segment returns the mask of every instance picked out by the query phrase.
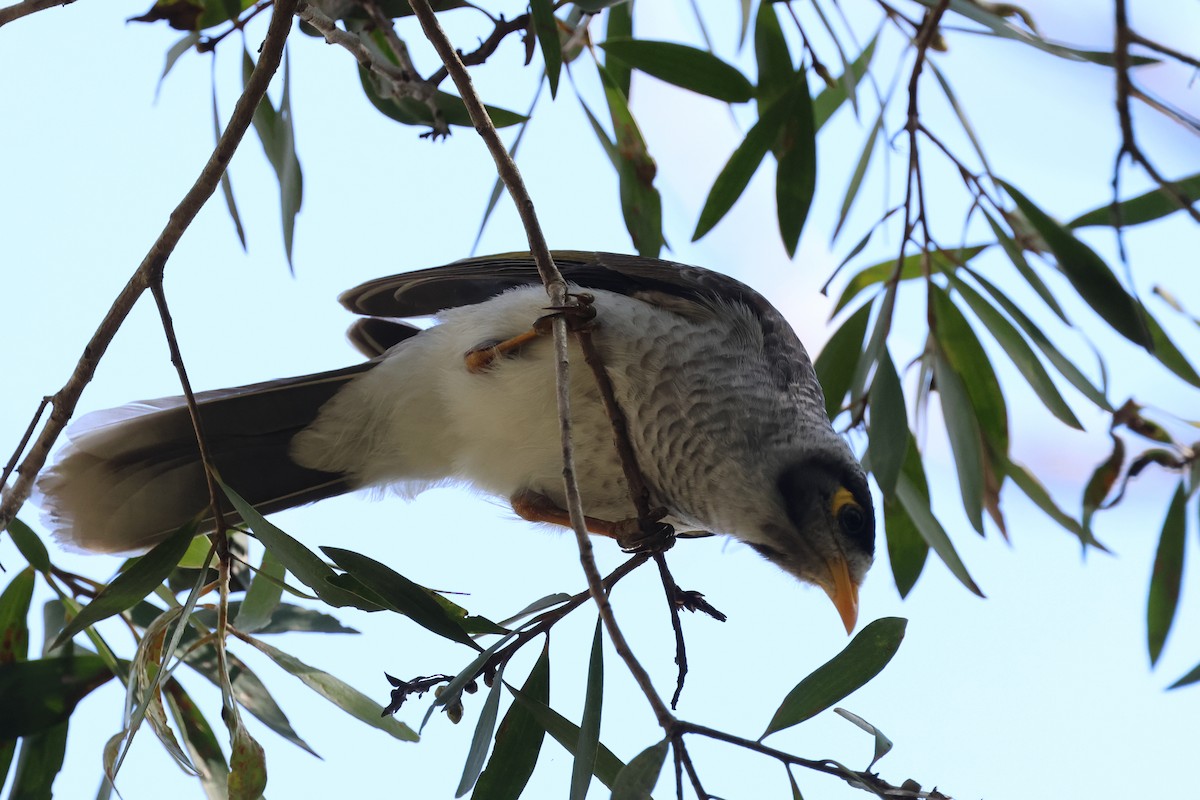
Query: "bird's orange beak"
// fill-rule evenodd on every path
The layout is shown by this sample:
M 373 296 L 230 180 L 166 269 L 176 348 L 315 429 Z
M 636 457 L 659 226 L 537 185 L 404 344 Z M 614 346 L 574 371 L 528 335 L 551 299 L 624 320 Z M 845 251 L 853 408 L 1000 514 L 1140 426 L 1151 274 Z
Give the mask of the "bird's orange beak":
M 850 578 L 846 560 L 840 555 L 831 559 L 827 562 L 832 580 L 830 585 L 823 586 L 838 612 L 849 635 L 855 627 L 858 615 L 858 588 Z

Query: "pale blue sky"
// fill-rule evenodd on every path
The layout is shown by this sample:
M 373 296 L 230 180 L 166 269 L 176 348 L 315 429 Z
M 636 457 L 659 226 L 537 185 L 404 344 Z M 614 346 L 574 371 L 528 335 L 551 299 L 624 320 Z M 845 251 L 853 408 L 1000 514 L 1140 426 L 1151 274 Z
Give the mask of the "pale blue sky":
M 1117 554 L 1080 560 L 1075 541 L 1008 492 L 1011 548 L 992 530 L 981 540 L 963 519 L 937 424 L 928 446 L 938 512 L 988 600 L 966 594 L 940 563 L 931 563 L 909 600 L 900 601 L 883 557 L 862 589 L 862 622 L 892 614 L 910 619 L 906 641 L 887 671 L 842 704 L 880 727 L 897 745 L 876 767 L 895 784 L 909 777 L 959 798 L 1174 796 L 1193 751 L 1198 690 L 1162 691 L 1200 659 L 1196 599 L 1186 585 L 1181 612 L 1157 671 L 1147 669 L 1144 612 L 1150 563 L 1173 480 L 1147 475 L 1122 507 L 1099 517 L 1098 534 Z M 155 82 L 175 31 L 122 21 L 145 10 L 143 2 L 80 2 L 18 21 L 0 31 L 0 149 L 0 260 L 4 387 L 0 400 L 0 444 L 6 457 L 40 398 L 61 386 L 91 331 L 205 161 L 212 143 L 208 60 L 189 54 L 178 63 L 154 104 Z M 348 54 L 297 34 L 292 49 L 292 97 L 307 193 L 296 233 L 295 279 L 283 260 L 273 175 L 252 137 L 233 161 L 234 186 L 251 246 L 242 254 L 219 196 L 205 208 L 168 264 L 166 286 L 193 384 L 208 389 L 341 366 L 357 358 L 342 335 L 351 318 L 334 301 L 340 291 L 370 277 L 449 261 L 468 254 L 492 180 L 490 160 L 471 130 L 432 145 L 368 108 Z M 815 290 L 882 206 L 878 187 L 865 187 L 860 211 L 831 254 L 826 241 L 864 133 L 845 111 L 825 138 L 816 206 L 794 265 L 775 241 L 772 183 L 765 170 L 729 217 L 698 245 L 687 243 L 704 194 L 740 132 L 723 106 L 635 78 L 634 107 L 658 164 L 671 257 L 728 272 L 761 289 L 787 314 L 815 353 L 829 309 Z M 846 644 L 840 624 L 822 593 L 799 585 L 736 543 L 712 539 L 681 544 L 670 556 L 679 583 L 703 591 L 730 621 L 685 618 L 691 668 L 680 716 L 755 738 L 789 688 Z M 277 523 L 312 547 L 328 544 L 360 550 L 431 587 L 468 592 L 467 607 L 498 619 L 542 595 L 583 587 L 572 537 L 530 528 L 497 502 L 439 489 L 413 502 L 352 496 L 279 515 Z M 1105 199 L 1116 145 L 1109 74 L 1001 42 L 951 38 L 951 53 L 939 57 L 975 122 L 995 168 L 1060 217 L 1069 217 Z M 261 658 L 240 648 L 324 762 L 312 758 L 250 721 L 268 753 L 270 798 L 353 794 L 362 797 L 452 797 L 482 697 L 473 698 L 459 727 L 435 717 L 420 744 L 401 744 L 348 718 Z M 628 250 L 610 170 L 567 86 L 528 132 L 520 161 L 552 247 Z M 385 701 L 384 670 L 402 676 L 456 671 L 469 657 L 396 616 L 339 613 L 364 634 L 355 638 L 291 635 L 271 642 Z M 1090 433 L 1068 437 L 1026 391 L 1011 390 L 1014 455 L 1042 475 L 1065 508 L 1075 509 L 1088 472 L 1105 454 L 1104 420 L 1068 394 Z M 178 392 L 152 303 L 146 297 L 117 338 L 80 405 L 81 412 Z M 1141 291 L 1163 281 L 1196 311 L 1196 229 L 1175 219 L 1128 235 Z M 664 693 L 674 684 L 671 638 L 657 578 L 647 571 L 623 582 L 613 599 L 635 649 Z M 58 797 L 90 797 L 99 783 L 101 746 L 120 726 L 122 693 L 112 684 L 90 696 L 76 712 Z M 696 739 L 692 751 L 709 791 L 728 797 L 787 796 L 786 780 L 775 762 Z M 610 649 L 603 740 L 626 760 L 659 737 L 651 715 Z M 864 767 L 870 759 L 871 739 L 830 712 L 773 739 L 798 754 Z M 118 782 L 125 799 L 203 796 L 143 730 Z M 594 615 L 586 611 L 554 630 L 553 705 L 577 721 Z M 1113 356 L 1113 400 L 1136 395 L 1174 410 L 1195 409 L 1197 396 L 1158 370 L 1126 371 L 1125 344 L 1103 336 L 1096 343 Z M 1105 48 L 1109 2 L 1027 4 L 1050 36 Z M 1148 115 L 1139 128 L 1144 146 L 1172 176 L 1200 170 L 1194 138 Z M 1132 3 L 1135 25 L 1186 50 L 1199 21 L 1194 4 L 1166 19 L 1155 2 Z M 532 93 L 532 74 L 496 70 L 478 79 L 485 96 L 520 111 Z M 563 797 L 571 757 L 549 742 L 528 797 Z M 657 4 L 661 18 L 637 18 L 646 36 L 694 38 L 686 2 Z M 502 202 L 480 252 L 524 248 L 514 213 Z M 240 86 L 236 42 L 216 62 L 222 114 L 229 112 Z M 866 797 L 822 776 L 798 774 L 807 798 Z M 109 576 L 118 560 L 64 555 L 62 562 L 87 575 Z M 1197 102 L 1176 73 L 1147 83 L 1196 110 Z M 457 12 L 453 32 L 466 48 L 480 31 L 470 12 Z M 197 678 L 187 683 L 217 724 L 219 698 Z M 1194 330 L 1161 312 L 1183 349 L 1196 348 Z M 957 186 L 933 173 L 930 196 L 957 197 Z M 580 61 L 580 76 L 595 110 L 602 110 L 590 69 Z M 892 347 L 898 363 L 919 343 L 900 332 Z M 620 563 L 616 548 L 600 542 L 602 569 Z M 426 706 L 416 700 L 399 717 L 416 726 Z M 10 569 L 21 560 L 3 537 L 0 562 Z M 949 209 L 941 238 L 951 245 L 959 234 Z M 1111 257 L 1113 239 L 1102 232 L 1089 241 Z M 520 49 L 509 44 L 495 61 L 515 65 Z M 509 678 L 522 678 L 533 652 L 514 662 Z M 110 625 L 111 641 L 131 652 L 126 633 Z

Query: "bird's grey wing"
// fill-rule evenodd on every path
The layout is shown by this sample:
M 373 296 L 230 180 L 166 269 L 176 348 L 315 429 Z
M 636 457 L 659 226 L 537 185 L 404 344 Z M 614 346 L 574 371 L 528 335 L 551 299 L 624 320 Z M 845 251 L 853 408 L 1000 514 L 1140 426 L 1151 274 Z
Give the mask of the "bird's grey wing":
M 663 260 L 630 255 L 598 252 L 554 251 L 554 260 L 566 279 L 582 288 L 608 290 L 673 310 L 700 313 L 720 313 L 720 304 L 739 303 L 752 311 L 762 329 L 764 346 L 781 384 L 815 385 L 816 381 L 809 357 L 788 322 L 762 295 L 734 278 L 706 269 Z M 339 299 L 352 312 L 376 317 L 399 318 L 430 316 L 444 309 L 483 302 L 513 288 L 540 283 L 540 278 L 530 252 L 519 252 L 460 260 L 448 265 L 376 279 L 343 293 Z

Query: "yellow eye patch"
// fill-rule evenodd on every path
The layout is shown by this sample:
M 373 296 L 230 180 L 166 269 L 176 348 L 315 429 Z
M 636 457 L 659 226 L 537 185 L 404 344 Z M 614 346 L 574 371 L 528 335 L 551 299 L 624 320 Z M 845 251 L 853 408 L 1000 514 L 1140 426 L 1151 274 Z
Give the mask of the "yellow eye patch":
M 838 489 L 834 494 L 830 503 L 830 508 L 832 515 L 836 517 L 842 509 L 848 506 L 859 507 L 858 503 L 851 492 L 847 489 L 843 487 Z

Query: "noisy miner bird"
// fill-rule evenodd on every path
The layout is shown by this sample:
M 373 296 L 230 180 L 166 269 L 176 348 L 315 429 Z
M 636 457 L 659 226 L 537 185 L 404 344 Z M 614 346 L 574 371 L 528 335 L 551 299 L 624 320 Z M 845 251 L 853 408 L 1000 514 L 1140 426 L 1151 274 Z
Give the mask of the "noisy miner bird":
M 509 500 L 517 514 L 529 520 L 567 525 L 551 340 L 530 328 L 546 312 L 547 298 L 529 253 L 475 258 L 368 282 L 340 296 L 344 307 L 363 315 L 349 335 L 371 360 L 343 369 L 196 395 L 207 444 L 221 478 L 264 514 L 366 487 L 392 486 L 411 496 L 432 485 L 461 482 Z M 844 440 L 832 428 L 809 356 L 784 317 L 758 293 L 732 278 L 704 269 L 648 258 L 602 253 L 557 252 L 553 255 L 572 292 L 592 294 L 598 314 L 592 334 L 628 423 L 629 435 L 655 507 L 667 509 L 664 521 L 679 530 L 729 533 L 795 577 L 826 590 L 849 632 L 857 619 L 858 587 L 874 557 L 874 513 L 864 472 Z M 209 500 L 193 429 L 184 401 L 177 396 L 86 415 L 71 430 L 71 444 L 39 484 L 42 505 L 59 539 L 68 546 L 98 552 L 130 552 L 149 548 L 204 512 Z M 611 535 L 635 513 L 597 386 L 573 342 L 571 380 L 572 425 L 583 504 L 591 532 Z M 437 314 L 437 324 L 423 330 L 393 320 Z

